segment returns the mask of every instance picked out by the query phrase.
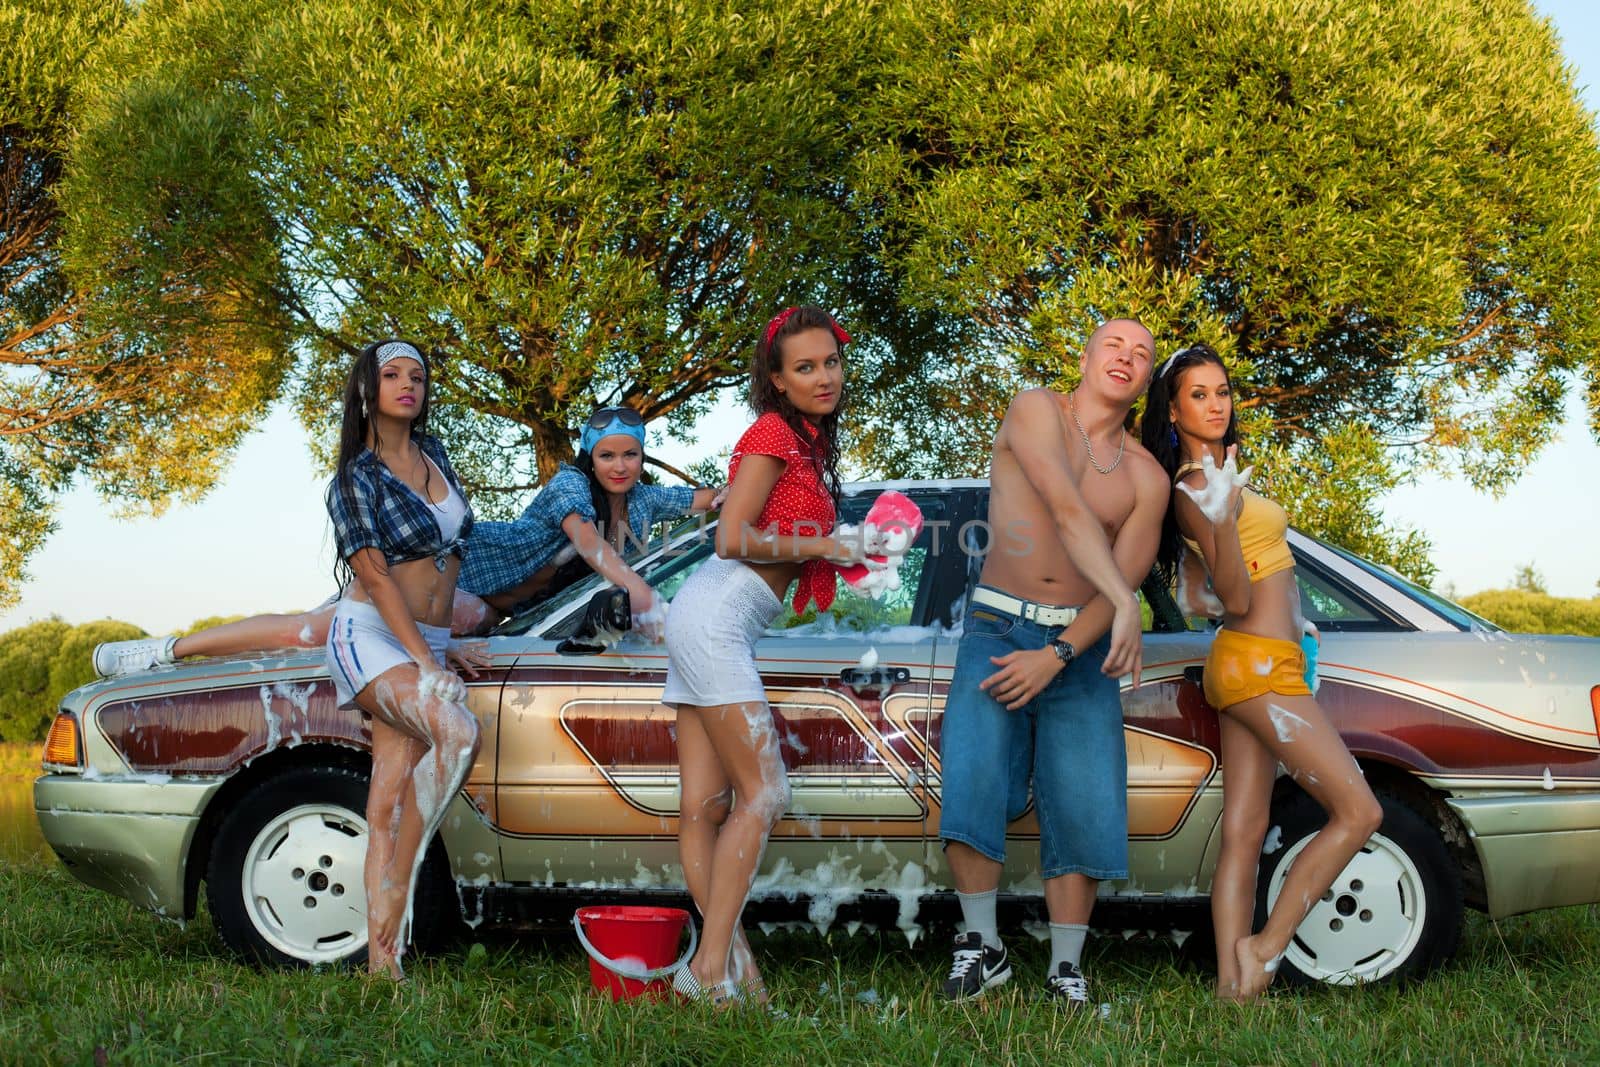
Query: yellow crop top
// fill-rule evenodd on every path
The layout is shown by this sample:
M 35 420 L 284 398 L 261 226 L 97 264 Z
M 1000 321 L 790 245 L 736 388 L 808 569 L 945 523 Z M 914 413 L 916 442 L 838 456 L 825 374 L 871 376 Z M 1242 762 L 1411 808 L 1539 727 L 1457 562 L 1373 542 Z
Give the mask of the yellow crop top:
M 1246 487 L 1242 495 L 1242 505 L 1237 521 L 1241 549 L 1249 580 L 1253 583 L 1294 566 L 1294 559 L 1287 543 L 1287 516 L 1284 508 Z M 1175 483 L 1193 471 L 1203 469 L 1197 462 L 1181 466 L 1174 477 Z M 1199 556 L 1201 550 L 1195 542 L 1184 536 L 1185 543 Z

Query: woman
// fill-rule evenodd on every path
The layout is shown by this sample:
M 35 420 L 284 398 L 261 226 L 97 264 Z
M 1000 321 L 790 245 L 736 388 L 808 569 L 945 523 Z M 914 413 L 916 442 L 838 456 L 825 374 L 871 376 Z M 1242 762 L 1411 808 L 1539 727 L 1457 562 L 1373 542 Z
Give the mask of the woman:
M 347 382 L 336 473 L 326 495 L 346 587 L 330 625 L 326 657 L 340 707 L 357 707 L 372 717 L 372 769 L 367 808 L 368 846 L 365 867 L 369 970 L 402 979 L 401 958 L 409 933 L 413 890 L 421 861 L 451 799 L 460 790 L 479 748 L 479 724 L 467 707 L 463 680 L 443 667 L 457 575 L 472 520 L 471 511 L 439 442 L 427 434 L 429 366 L 417 346 L 388 339 L 367 346 L 356 359 Z
M 716 508 L 718 489 L 659 486 L 642 482 L 646 421 L 629 407 L 596 408 L 586 423 L 575 464 L 562 466 L 518 519 L 510 522 L 475 522 L 467 536 L 467 552 L 452 607 L 451 632 L 459 637 L 482 633 L 499 620 L 549 596 L 596 569 L 615 584 L 628 588 L 636 614 L 649 611 L 655 597 L 620 557 L 629 545 L 645 544 L 653 524 Z M 97 672 L 108 677 L 171 662 L 189 656 L 223 656 L 281 648 L 323 647 L 338 600 L 336 596 L 308 613 L 257 615 L 190 634 L 105 643 L 95 648 L 94 661 Z M 469 670 L 484 665 L 482 658 L 453 642 L 451 660 Z
M 1180 538 L 1203 562 L 1224 615 L 1204 668 L 1203 685 L 1207 701 L 1219 711 L 1224 793 L 1222 840 L 1211 899 L 1218 958 L 1217 997 L 1245 1000 L 1264 992 L 1302 919 L 1381 823 L 1382 811 L 1359 768 L 1307 686 L 1298 590 L 1283 508 L 1245 488 L 1250 469 L 1235 474 L 1236 426 L 1231 382 L 1219 355 L 1206 345 L 1194 345 L 1170 357 L 1155 375 L 1141 432 L 1143 443 L 1173 477 L 1177 492 L 1167 515 L 1158 564 L 1169 581 L 1179 569 Z M 1328 821 L 1296 858 L 1261 931 L 1251 934 L 1258 862 L 1268 825 L 1273 783 L 1279 763 L 1328 812 Z
M 836 586 L 832 562 L 851 563 L 861 559 L 859 539 L 833 537 L 838 496 L 838 419 L 844 390 L 841 346 L 850 339 L 826 311 L 808 306 L 787 309 L 770 321 L 754 354 L 749 400 L 758 417 L 736 445 L 730 465 L 730 486 L 717 531 L 715 555 L 691 575 L 676 597 L 665 632 L 669 663 L 663 702 L 676 708 L 676 736 L 681 772 L 679 847 L 686 883 L 704 920 L 698 952 L 675 976 L 675 988 L 686 997 L 723 1003 L 749 996 L 762 1002 L 766 995 L 741 929 L 740 917 L 770 831 L 787 808 L 790 794 L 773 718 L 754 659 L 754 644 L 777 614 L 790 584 L 796 613 L 814 599 L 820 612 L 830 607 Z

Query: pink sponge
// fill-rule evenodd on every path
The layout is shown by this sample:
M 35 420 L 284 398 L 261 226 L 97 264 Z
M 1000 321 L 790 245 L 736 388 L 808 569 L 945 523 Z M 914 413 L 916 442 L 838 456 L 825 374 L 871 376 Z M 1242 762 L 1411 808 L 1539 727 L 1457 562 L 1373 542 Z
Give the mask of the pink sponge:
M 861 587 L 869 575 L 888 566 L 894 566 L 920 533 L 924 517 L 915 502 L 899 491 L 888 490 L 880 494 L 864 517 L 863 526 L 869 547 L 868 559 L 881 566 L 872 569 L 864 563 L 838 567 L 845 582 L 853 587 Z M 891 564 L 890 555 L 897 558 Z

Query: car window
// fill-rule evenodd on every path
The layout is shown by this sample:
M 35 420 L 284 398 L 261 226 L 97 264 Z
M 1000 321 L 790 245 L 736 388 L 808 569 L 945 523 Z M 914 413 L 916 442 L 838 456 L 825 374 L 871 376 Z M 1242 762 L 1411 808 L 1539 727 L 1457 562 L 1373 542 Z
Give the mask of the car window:
M 895 626 L 918 624 L 918 597 L 932 576 L 926 573 L 933 530 L 926 528 L 899 564 L 900 587 L 879 597 L 865 597 L 848 588 L 842 578 L 836 577 L 836 596 L 824 618 L 819 619 L 814 602 L 797 615 L 788 601 L 768 629 L 772 636 L 800 636 L 820 628 L 859 632 Z M 696 568 L 710 556 L 713 548 L 710 528 L 703 538 L 674 558 L 663 558 L 643 574 L 651 586 L 670 600 Z M 841 509 L 844 522 L 858 522 L 871 501 L 864 495 L 846 496 Z M 941 500 L 923 498 L 919 503 L 926 521 L 932 522 L 944 513 Z
M 783 610 L 768 628 L 771 636 L 793 636 L 811 632 L 816 629 L 858 632 L 912 624 L 914 607 L 928 556 L 927 544 L 917 544 L 907 552 L 899 568 L 900 588 L 876 597 L 863 596 L 848 587 L 842 577 L 835 577 L 836 597 L 823 618 L 819 618 L 815 603 L 808 604 L 805 612 L 796 615 L 791 604 L 786 602 Z
M 1302 614 L 1321 629 L 1330 631 L 1388 629 L 1394 628 L 1393 623 L 1385 616 L 1380 615 L 1357 596 L 1343 587 L 1335 584 L 1310 567 L 1299 565 L 1296 570 L 1300 593 Z

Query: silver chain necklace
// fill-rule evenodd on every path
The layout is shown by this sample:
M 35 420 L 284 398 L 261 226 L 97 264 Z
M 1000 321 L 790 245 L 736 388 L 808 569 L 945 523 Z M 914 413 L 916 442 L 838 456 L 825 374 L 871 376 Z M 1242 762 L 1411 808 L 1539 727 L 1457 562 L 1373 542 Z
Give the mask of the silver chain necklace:
M 1127 434 L 1123 432 L 1119 434 L 1119 445 L 1116 457 L 1108 466 L 1101 466 L 1095 456 L 1090 438 L 1076 412 L 1073 394 L 1069 393 L 1068 397 L 1071 416 L 1085 447 L 1090 464 L 1100 474 L 1107 475 L 1113 472 L 1121 462 L 1124 454 Z

